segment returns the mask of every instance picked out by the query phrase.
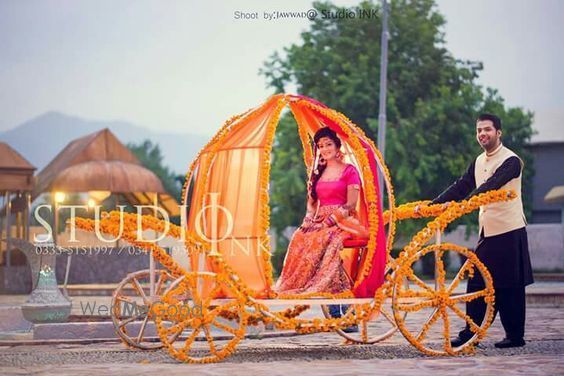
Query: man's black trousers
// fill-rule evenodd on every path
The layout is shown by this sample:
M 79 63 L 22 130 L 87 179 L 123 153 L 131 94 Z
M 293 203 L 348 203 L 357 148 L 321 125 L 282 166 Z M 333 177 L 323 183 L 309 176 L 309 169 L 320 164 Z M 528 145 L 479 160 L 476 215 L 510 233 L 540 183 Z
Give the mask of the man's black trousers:
M 499 311 L 502 324 L 506 333 L 506 337 L 512 340 L 518 340 L 524 338 L 525 313 L 526 309 L 525 292 L 525 286 L 506 288 L 495 288 L 495 303 L 494 320 Z M 486 304 L 483 298 L 478 298 L 466 303 L 466 314 L 479 326 L 484 319 L 486 311 Z M 460 338 L 465 340 L 471 338 L 473 334 L 467 324 L 465 329 L 459 333 Z M 478 291 L 485 287 L 469 284 L 467 289 L 467 293 Z

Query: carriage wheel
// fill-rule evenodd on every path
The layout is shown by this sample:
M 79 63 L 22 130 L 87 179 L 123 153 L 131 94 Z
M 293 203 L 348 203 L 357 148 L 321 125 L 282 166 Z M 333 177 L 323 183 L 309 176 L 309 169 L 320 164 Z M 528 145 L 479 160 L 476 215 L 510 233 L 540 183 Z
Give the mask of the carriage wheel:
M 113 294 L 111 304 L 111 315 L 115 330 L 121 339 L 131 346 L 142 349 L 157 349 L 163 346 L 158 339 L 156 332 L 151 319 L 148 314 L 156 298 L 150 296 L 150 270 L 142 270 L 127 275 L 119 284 Z M 165 291 L 170 285 L 174 283 L 174 278 L 165 270 L 155 270 L 155 296 L 157 297 Z
M 473 351 L 474 345 L 483 338 L 493 319 L 494 307 L 494 291 L 492 279 L 487 269 L 470 250 L 453 244 L 444 243 L 440 245 L 432 245 L 425 248 L 399 265 L 393 279 L 394 285 L 392 300 L 392 305 L 395 319 L 399 329 L 408 341 L 424 353 L 431 355 L 456 355 Z M 416 273 L 413 268 L 413 264 L 426 254 L 432 254 L 435 258 L 436 276 L 434 286 L 424 282 Z M 478 302 L 479 298 L 486 303 L 486 312 L 482 323 L 476 323 L 465 314 L 465 302 Z M 451 281 L 447 281 L 445 274 L 445 255 L 453 254 L 464 260 L 460 269 Z M 472 338 L 462 346 L 453 348 L 450 343 L 451 337 L 465 326 L 469 325 L 470 329 L 474 334 Z M 485 288 L 467 294 L 459 282 L 467 280 L 476 273 L 483 279 Z M 406 279 L 409 283 L 409 289 L 404 288 Z M 436 325 L 438 321 L 442 321 L 444 325 Z
M 370 304 L 360 305 L 350 305 L 344 314 L 366 311 L 374 311 L 370 316 L 365 319 L 359 320 L 358 325 L 358 332 L 347 333 L 341 329 L 337 329 L 336 333 L 343 337 L 350 343 L 367 344 L 374 344 L 384 340 L 392 336 L 398 329 L 393 313 L 391 296 L 386 296 L 379 309 L 375 307 L 377 303 L 374 299 Z M 332 318 L 329 312 L 329 306 L 323 305 L 322 310 L 326 318 Z M 392 270 L 388 269 L 386 275 Z
M 185 298 L 174 305 L 162 303 L 155 308 L 155 320 L 159 337 L 172 356 L 181 362 L 196 363 L 210 363 L 219 361 L 234 352 L 236 344 L 245 337 L 248 314 L 245 309 L 245 300 L 239 291 L 225 276 L 209 272 L 189 272 L 179 285 L 180 291 Z M 168 302 L 170 293 L 178 294 L 178 288 L 165 295 L 163 300 Z M 214 299 L 225 295 L 234 297 L 226 299 Z M 203 294 L 204 285 L 207 293 Z

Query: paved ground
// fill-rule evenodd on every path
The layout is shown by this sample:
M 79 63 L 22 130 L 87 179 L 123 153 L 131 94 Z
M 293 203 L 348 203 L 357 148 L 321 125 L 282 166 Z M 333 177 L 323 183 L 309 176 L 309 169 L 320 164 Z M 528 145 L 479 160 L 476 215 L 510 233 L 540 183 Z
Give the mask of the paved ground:
M 235 354 L 222 363 L 206 365 L 193 365 L 179 364 L 164 351 L 151 351 L 129 350 L 118 344 L 18 346 L 5 346 L 0 348 L 0 374 L 73 375 L 110 374 L 138 375 L 147 373 L 164 372 L 171 375 L 191 373 L 209 375 L 216 374 L 245 375 L 253 374 L 286 375 L 298 374 L 319 375 L 379 374 L 392 375 L 458 374 L 503 375 L 507 374 L 526 375 L 564 375 L 564 311 L 558 308 L 529 308 L 527 320 L 527 346 L 518 349 L 498 350 L 492 344 L 503 337 L 503 331 L 498 319 L 494 324 L 482 346 L 474 356 L 451 358 L 432 358 L 424 356 L 406 342 L 399 333 L 379 344 L 368 346 L 343 345 L 342 339 L 333 333 L 245 341 L 239 345 Z

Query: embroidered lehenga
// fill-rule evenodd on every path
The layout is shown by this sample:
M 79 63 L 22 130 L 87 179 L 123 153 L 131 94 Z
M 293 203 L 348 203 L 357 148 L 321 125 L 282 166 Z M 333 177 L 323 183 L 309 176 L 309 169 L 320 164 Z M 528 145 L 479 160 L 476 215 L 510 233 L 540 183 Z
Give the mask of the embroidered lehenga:
M 352 282 L 342 266 L 340 255 L 344 240 L 351 237 L 351 218 L 354 222 L 354 212 L 351 216 L 345 218 L 338 216 L 336 225 L 325 228 L 306 230 L 302 227 L 294 233 L 289 245 L 281 275 L 275 287 L 276 291 L 290 294 L 327 293 L 340 293 L 352 289 Z M 315 220 L 318 224 L 329 216 L 338 213 L 342 205 L 346 204 L 347 198 L 347 190 L 349 185 L 360 186 L 361 182 L 358 172 L 353 165 L 348 164 L 338 179 L 334 181 L 328 181 L 318 180 L 316 190 L 319 202 Z

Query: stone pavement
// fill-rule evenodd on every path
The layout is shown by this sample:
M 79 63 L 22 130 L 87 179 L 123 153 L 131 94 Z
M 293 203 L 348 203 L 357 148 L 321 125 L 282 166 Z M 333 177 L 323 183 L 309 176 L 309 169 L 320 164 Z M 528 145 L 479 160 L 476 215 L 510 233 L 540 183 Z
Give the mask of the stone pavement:
M 493 325 L 483 345 L 474 356 L 450 358 L 433 358 L 422 355 L 398 333 L 385 341 L 375 345 L 343 345 L 342 338 L 332 333 L 322 333 L 314 335 L 246 340 L 239 345 L 234 355 L 221 363 L 205 365 L 179 364 L 163 350 L 152 351 L 130 350 L 119 344 L 108 343 L 87 345 L 69 344 L 26 346 L 0 346 L 0 374 L 74 375 L 109 374 L 135 375 L 162 372 L 172 375 L 189 373 L 209 375 L 220 374 L 241 375 L 258 374 L 281 375 L 303 374 L 314 375 L 344 375 L 357 374 L 414 375 L 437 374 L 456 375 L 460 374 L 499 375 L 511 374 L 528 375 L 564 375 L 564 311 L 558 308 L 529 308 L 527 313 L 526 346 L 522 348 L 501 350 L 494 348 L 492 344 L 503 337 L 503 330 L 498 318 Z
M 69 375 L 84 376 L 96 374 L 111 375 L 149 375 L 164 374 L 168 376 L 183 375 L 227 375 L 233 376 L 264 375 L 306 375 L 310 376 L 345 375 L 387 375 L 392 376 L 421 375 L 459 375 L 463 374 L 484 376 L 517 375 L 561 375 L 564 368 L 564 360 L 552 356 L 529 355 L 518 357 L 493 357 L 445 359 L 422 359 L 362 360 L 350 359 L 301 361 L 303 360 L 251 363 L 225 363 L 205 365 L 167 364 L 130 364 L 53 365 L 47 366 L 25 367 L 14 369 L 5 368 L 5 375 Z

